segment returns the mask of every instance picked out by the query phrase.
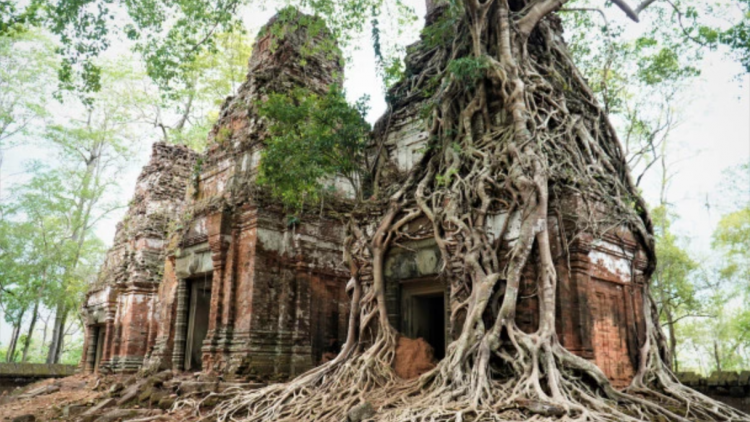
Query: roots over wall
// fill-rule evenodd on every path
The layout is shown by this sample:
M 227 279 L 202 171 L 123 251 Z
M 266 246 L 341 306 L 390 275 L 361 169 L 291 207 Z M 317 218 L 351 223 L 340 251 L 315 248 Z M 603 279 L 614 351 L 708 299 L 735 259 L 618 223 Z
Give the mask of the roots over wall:
M 651 222 L 644 202 L 634 188 L 615 131 L 568 54 L 558 19 L 553 13 L 565 0 L 459 0 L 457 6 L 441 5 L 434 12 L 433 28 L 408 58 L 417 72 L 408 75 L 390 92 L 396 101 L 420 97 L 430 137 L 425 155 L 407 174 L 385 177 L 388 158 L 380 147 L 375 196 L 350 215 L 345 255 L 352 273 L 348 286 L 351 298 L 348 338 L 337 357 L 287 383 L 270 386 L 255 392 L 229 395 L 206 417 L 221 420 L 264 421 L 343 421 L 350 408 L 367 401 L 375 407 L 378 421 L 501 421 L 512 420 L 621 421 L 749 420 L 743 415 L 678 383 L 668 368 L 665 345 L 648 291 L 643 293 L 647 335 L 640 349 L 636 375 L 631 385 L 622 392 L 613 388 L 604 373 L 593 363 L 570 352 L 561 345 L 555 332 L 557 275 L 552 256 L 548 217 L 562 198 L 576 196 L 591 210 L 579 234 L 599 238 L 609 231 L 623 228 L 631 232 L 648 256 L 647 279 L 655 264 Z M 385 296 L 384 261 L 389 250 L 419 238 L 406 228 L 419 218 L 429 221 L 429 230 L 418 236 L 434 239 L 442 255 L 441 277 L 450 295 L 449 324 L 454 337 L 436 368 L 415 380 L 402 380 L 392 370 L 399 333 L 389 324 Z M 516 319 L 521 281 L 527 273 L 535 274 L 538 313 L 538 328 L 530 333 L 519 329 Z M 488 214 L 516 215 L 520 223 L 517 239 L 507 240 L 508 217 L 498 237 L 486 231 Z M 381 144 L 389 126 L 385 115 L 375 136 Z

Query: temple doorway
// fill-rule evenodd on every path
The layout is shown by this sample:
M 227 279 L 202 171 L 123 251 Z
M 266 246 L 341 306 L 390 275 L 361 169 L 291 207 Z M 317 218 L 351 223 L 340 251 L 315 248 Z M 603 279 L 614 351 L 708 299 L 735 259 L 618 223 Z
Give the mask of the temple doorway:
M 403 333 L 410 338 L 422 338 L 434 348 L 434 357 L 439 360 L 445 356 L 446 344 L 446 320 L 445 291 L 441 283 L 435 280 L 416 282 L 405 282 L 401 284 L 401 311 L 402 317 L 401 328 Z
M 202 368 L 202 344 L 206 337 L 208 330 L 209 317 L 211 297 L 211 283 L 212 277 L 210 275 L 196 279 L 192 279 L 188 280 L 189 297 L 188 322 L 185 352 L 185 371 L 200 371 Z
M 92 329 L 96 330 L 95 335 L 96 341 L 95 348 L 95 352 L 94 365 L 93 369 L 95 372 L 99 370 L 103 354 L 104 345 L 105 329 L 104 325 L 95 325 Z

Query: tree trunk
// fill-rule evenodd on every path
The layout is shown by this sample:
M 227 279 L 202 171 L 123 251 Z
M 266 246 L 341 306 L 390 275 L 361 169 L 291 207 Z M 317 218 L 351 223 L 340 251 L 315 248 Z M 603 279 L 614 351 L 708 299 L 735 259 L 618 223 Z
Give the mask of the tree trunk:
M 42 341 L 40 347 L 40 348 L 44 348 L 44 346 L 47 342 L 48 329 L 49 325 L 49 316 L 48 314 L 44 320 L 43 319 L 44 324 Z
M 660 289 L 660 294 L 662 301 L 662 308 L 668 329 L 669 333 L 669 350 L 674 373 L 678 371 L 678 362 L 676 352 L 676 347 L 677 341 L 675 331 L 675 325 L 673 313 L 669 303 L 665 296 L 666 296 L 666 291 L 662 288 Z
M 67 307 L 62 300 L 60 301 L 56 308 L 52 334 L 48 350 L 46 361 L 47 364 L 55 364 L 59 363 L 61 353 L 64 334 L 64 329 L 68 311 Z
M 20 334 L 21 318 L 19 318 L 19 322 L 13 325 L 13 328 L 10 341 L 8 348 L 6 352 L 6 362 L 10 363 L 15 361 L 14 357 L 16 350 L 17 342 Z
M 28 354 L 30 347 L 33 335 L 34 330 L 37 322 L 38 316 L 39 305 L 40 301 L 38 299 L 34 305 L 31 319 L 27 333 L 24 343 L 22 355 L 22 362 L 27 362 L 28 358 Z
M 716 366 L 716 370 L 720 372 L 722 371 L 721 358 L 719 348 L 718 341 L 714 339 L 713 344 L 713 352 Z

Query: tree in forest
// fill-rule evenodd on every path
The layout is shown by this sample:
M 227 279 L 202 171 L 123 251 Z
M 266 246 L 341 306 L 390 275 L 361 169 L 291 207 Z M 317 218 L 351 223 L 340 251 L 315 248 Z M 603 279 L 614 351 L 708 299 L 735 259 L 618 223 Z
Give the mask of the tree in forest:
M 207 135 L 217 117 L 221 100 L 235 94 L 241 82 L 245 80 L 248 59 L 251 54 L 251 42 L 246 32 L 240 27 L 236 27 L 231 31 L 215 34 L 215 45 L 197 55 L 193 60 L 180 63 L 177 72 L 180 76 L 170 84 L 147 84 L 147 98 L 135 105 L 141 109 L 141 119 L 157 128 L 162 141 L 172 143 L 186 145 L 197 151 L 202 151 L 205 146 Z
M 17 31 L 7 31 L 4 36 L 0 36 L 0 170 L 2 170 L 4 152 L 23 136 L 34 132 L 34 123 L 42 119 L 47 113 L 45 103 L 51 91 L 49 86 L 54 84 L 54 50 L 49 39 L 36 31 L 21 30 Z M 2 173 L 0 173 L 0 201 L 3 197 L 3 187 Z
M 634 183 L 614 127 L 562 42 L 560 22 L 553 13 L 568 2 L 563 0 L 467 0 L 440 4 L 439 15 L 410 54 L 405 77 L 388 92 L 390 100 L 424 98 L 430 139 L 424 157 L 406 174 L 379 187 L 378 194 L 352 212 L 344 254 L 353 274 L 347 287 L 352 297 L 347 341 L 336 358 L 288 382 L 241 394 L 218 405 L 213 414 L 221 420 L 342 420 L 350 408 L 366 400 L 379 409 L 378 420 L 523 420 L 533 414 L 588 421 L 691 420 L 749 420 L 736 411 L 680 384 L 670 370 L 668 348 L 647 286 L 642 307 L 646 329 L 635 377 L 626 391 L 615 390 L 599 367 L 562 347 L 556 333 L 556 299 L 558 276 L 552 257 L 549 215 L 566 196 L 577 195 L 591 208 L 607 210 L 587 216 L 575 235 L 601 238 L 610 227 L 627 227 L 647 256 L 646 279 L 652 277 L 656 264 L 653 222 Z M 429 221 L 444 263 L 442 274 L 450 296 L 450 325 L 456 333 L 444 357 L 431 371 L 414 380 L 398 379 L 392 368 L 399 333 L 389 323 L 385 299 L 384 262 L 387 251 L 408 235 L 407 226 L 421 217 Z M 537 329 L 529 333 L 519 328 L 516 318 L 520 287 L 528 268 L 533 275 L 539 300 Z M 488 213 L 497 211 L 520 217 L 518 238 L 509 241 L 503 236 L 488 236 L 484 228 Z M 634 8 L 619 0 L 612 2 L 634 20 L 655 3 L 649 0 Z
M 731 168 L 726 171 L 719 191 L 726 200 L 719 208 L 725 211 L 714 230 L 712 244 L 715 262 L 707 275 L 712 281 L 707 301 L 715 314 L 703 327 L 691 326 L 694 347 L 710 362 L 712 370 L 744 370 L 750 362 L 750 311 L 746 305 L 750 296 L 750 254 L 747 249 L 750 241 L 750 198 L 748 191 L 750 165 L 745 164 Z
M 3 311 L 5 320 L 11 327 L 11 334 L 5 357 L 6 363 L 15 361 L 19 338 L 23 322 L 40 282 L 38 269 L 42 262 L 41 257 L 35 254 L 29 243 L 34 228 L 28 223 L 20 222 L 4 219 L 0 223 L 0 277 L 2 281 L 0 288 L 0 307 Z M 7 213 L 7 209 L 3 209 L 3 214 Z
M 140 135 L 134 123 L 137 119 L 137 110 L 131 105 L 140 99 L 140 92 L 131 88 L 140 81 L 130 66 L 120 64 L 104 67 L 103 78 L 107 85 L 96 95 L 93 103 L 79 103 L 74 97 L 68 100 L 65 116 L 57 115 L 46 126 L 38 145 L 53 153 L 58 162 L 51 166 L 37 160 L 28 165 L 29 180 L 14 187 L 12 196 L 4 207 L 9 221 L 30 227 L 29 235 L 23 240 L 23 248 L 40 262 L 34 272 L 18 282 L 18 286 L 29 292 L 27 304 L 21 309 L 31 312 L 24 348 L 27 354 L 41 306 L 54 313 L 46 363 L 58 363 L 65 349 L 64 340 L 74 328 L 77 322 L 71 315 L 79 307 L 89 282 L 93 280 L 103 254 L 103 245 L 93 232 L 97 224 L 122 206 L 112 195 L 118 183 L 118 173 L 127 162 Z M 34 287 L 34 280 L 40 280 L 40 284 Z
M 678 348 L 678 323 L 687 318 L 707 318 L 713 315 L 706 310 L 706 305 L 698 294 L 699 287 L 695 283 L 695 274 L 698 269 L 698 264 L 681 245 L 678 236 L 672 231 L 671 226 L 674 216 L 670 215 L 666 205 L 662 205 L 652 210 L 654 221 L 657 257 L 657 265 L 653 275 L 652 287 L 655 298 L 655 305 L 660 321 L 667 334 L 669 351 L 672 358 L 672 368 L 676 373 L 679 369 Z
M 24 353 L 27 357 L 31 339 L 39 316 L 40 306 L 44 305 L 55 313 L 51 341 L 48 348 L 47 363 L 58 363 L 61 357 L 66 329 L 70 323 L 69 316 L 80 304 L 88 284 L 93 278 L 103 253 L 103 246 L 100 240 L 94 236 L 91 230 L 93 220 L 102 216 L 102 209 L 95 204 L 102 196 L 92 195 L 90 190 L 81 190 L 81 185 L 87 176 L 86 170 L 75 169 L 75 162 L 69 161 L 72 167 L 48 169 L 36 167 L 31 181 L 15 189 L 15 196 L 9 216 L 33 228 L 23 240 L 28 253 L 37 259 L 38 263 L 26 277 L 18 281 L 18 287 L 28 292 L 23 310 L 31 311 L 29 327 L 24 344 Z M 92 181 L 90 186 L 101 181 Z

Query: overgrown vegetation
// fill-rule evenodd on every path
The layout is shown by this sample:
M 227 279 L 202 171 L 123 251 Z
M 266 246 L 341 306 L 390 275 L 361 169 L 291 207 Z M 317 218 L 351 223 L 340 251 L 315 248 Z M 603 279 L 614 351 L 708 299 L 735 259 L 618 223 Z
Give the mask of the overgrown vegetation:
M 649 286 L 642 287 L 645 342 L 641 344 L 635 376 L 628 390 L 616 391 L 600 368 L 562 347 L 556 334 L 558 269 L 553 261 L 549 216 L 562 208 L 560 199 L 573 194 L 587 205 L 583 208 L 605 210 L 580 216 L 579 227 L 572 237 L 589 236 L 599 240 L 616 226 L 631 232 L 648 261 L 643 276 L 649 281 L 657 268 L 654 224 L 629 169 L 613 125 L 571 57 L 550 14 L 567 2 L 550 0 L 463 2 L 449 4 L 458 18 L 448 27 L 452 35 L 443 44 L 417 46 L 409 59 L 410 73 L 394 87 L 392 98 L 398 100 L 430 91 L 429 117 L 425 123 L 432 147 L 407 175 L 383 187 L 366 212 L 352 218 L 345 254 L 353 275 L 348 285 L 352 295 L 348 340 L 337 358 L 289 382 L 229 399 L 213 413 L 221 420 L 342 420 L 346 410 L 365 400 L 379 409 L 378 420 L 392 421 L 479 420 L 523 420 L 534 414 L 582 421 L 697 420 L 744 419 L 738 412 L 679 384 L 672 374 L 670 357 Z M 432 237 L 441 251 L 444 266 L 440 275 L 450 295 L 449 323 L 454 337 L 436 368 L 415 380 L 400 380 L 392 370 L 399 332 L 390 324 L 386 307 L 384 265 L 388 249 L 414 238 L 407 228 L 420 217 L 430 222 Z M 661 83 L 665 74 L 680 77 L 695 71 L 681 66 L 672 51 L 661 49 L 638 64 L 638 76 L 646 86 Z M 520 286 L 526 270 L 533 271 L 536 294 L 539 298 L 538 327 L 530 332 L 522 330 L 516 322 Z M 486 236 L 487 214 L 518 215 L 520 227 L 512 242 L 505 241 L 506 225 L 497 238 Z M 686 278 L 684 271 L 662 266 L 660 276 L 667 293 L 666 279 Z M 623 2 L 615 2 L 633 20 L 654 2 L 645 2 L 637 13 Z M 662 221 L 661 243 L 671 244 L 666 217 Z M 605 108 L 609 74 L 604 72 Z M 644 138 L 653 153 L 654 136 Z M 636 48 L 653 47 L 652 42 L 642 41 Z
M 704 14 L 724 12 L 699 1 L 644 2 L 649 12 L 625 11 L 651 20 L 648 33 L 634 41 L 622 42 L 623 28 L 599 20 L 600 1 L 455 1 L 425 33 L 423 47 L 406 67 L 398 59 L 404 51 L 383 28 L 408 24 L 408 9 L 401 1 L 323 1 L 297 3 L 326 17 L 335 37 L 346 45 L 370 25 L 379 71 L 394 101 L 421 95 L 431 100 L 424 110 L 432 140 L 426 161 L 405 179 L 381 189 L 367 204 L 383 211 L 378 220 L 353 221 L 346 251 L 354 269 L 350 338 L 338 359 L 299 379 L 225 404 L 224 415 L 250 411 L 250 418 L 299 419 L 310 415 L 339 421 L 344 410 L 363 396 L 384 406 L 390 418 L 414 419 L 517 416 L 517 399 L 551 403 L 579 420 L 680 419 L 672 410 L 687 404 L 694 420 L 735 416 L 674 382 L 662 353 L 667 347 L 675 358 L 672 369 L 685 369 L 689 347 L 713 359 L 704 370 L 740 368 L 749 362 L 750 320 L 741 300 L 747 298 L 748 204 L 741 204 L 722 219 L 713 241 L 721 263 L 709 266 L 687 253 L 684 241 L 672 228 L 675 215 L 664 194 L 650 218 L 637 188 L 644 174 L 664 160 L 680 92 L 697 73 L 694 63 L 705 49 L 726 46 L 748 68 L 748 15 L 719 29 L 702 22 Z M 120 204 L 108 201 L 121 167 L 132 160 L 133 122 L 147 123 L 161 132 L 151 136 L 201 149 L 217 105 L 243 78 L 249 43 L 236 19 L 243 2 L 49 2 L 43 0 L 20 4 L 0 1 L 0 150 L 30 140 L 53 155 L 54 165 L 34 165 L 11 197 L 0 191 L 0 283 L 5 320 L 15 329 L 8 359 L 24 359 L 38 317 L 47 309 L 52 341 L 40 341 L 51 361 L 60 360 L 83 292 L 94 277 L 103 249 L 93 232 L 101 218 Z M 597 369 L 561 349 L 553 333 L 556 273 L 548 265 L 549 240 L 545 224 L 549 203 L 562 186 L 580 191 L 591 203 L 604 202 L 613 210 L 610 221 L 593 221 L 591 231 L 597 236 L 608 223 L 625 224 L 639 235 L 652 260 L 656 314 L 632 395 L 613 391 Z M 358 188 L 374 169 L 364 150 L 368 143 L 364 102 L 351 108 L 338 88 L 322 96 L 297 89 L 289 96 L 272 95 L 261 107 L 272 136 L 263 155 L 260 180 L 295 214 L 323 199 L 336 177 L 348 180 L 360 200 L 369 195 Z M 396 334 L 384 316 L 382 260 L 389 247 L 407 236 L 402 227 L 420 216 L 430 220 L 445 260 L 464 270 L 446 276 L 462 333 L 439 368 L 420 381 L 401 383 L 390 371 Z M 535 266 L 546 303 L 541 312 L 542 328 L 534 334 L 520 332 L 513 319 L 519 272 L 526 265 Z M 110 14 L 124 10 L 130 20 L 123 28 L 146 69 L 129 68 L 129 59 L 110 65 L 96 56 L 110 45 Z M 515 246 L 491 243 L 480 231 L 487 211 L 523 214 L 523 234 Z M 49 102 L 56 80 L 64 88 L 86 93 L 82 101 L 58 92 L 75 116 L 50 118 Z M 548 15 L 560 5 L 571 29 L 571 58 Z M 36 25 L 58 36 L 59 57 L 37 39 Z M 620 152 L 609 115 L 622 138 L 624 151 Z M 491 307 L 484 300 L 490 291 L 500 291 Z M 731 3 L 748 13 L 748 0 Z M 666 329 L 667 344 L 662 344 L 659 323 Z M 657 403 L 665 394 L 671 397 L 668 407 Z M 628 166 L 637 170 L 630 181 Z
M 338 189 L 351 191 L 357 199 L 362 200 L 362 189 L 369 170 L 366 154 L 370 128 L 365 118 L 368 109 L 367 98 L 362 98 L 353 106 L 349 105 L 341 88 L 335 85 L 324 95 L 319 95 L 302 88 L 296 88 L 288 94 L 271 94 L 266 101 L 260 102 L 259 111 L 262 117 L 268 119 L 270 135 L 262 152 L 259 183 L 265 186 L 293 212 L 299 212 L 317 204 L 329 193 Z

